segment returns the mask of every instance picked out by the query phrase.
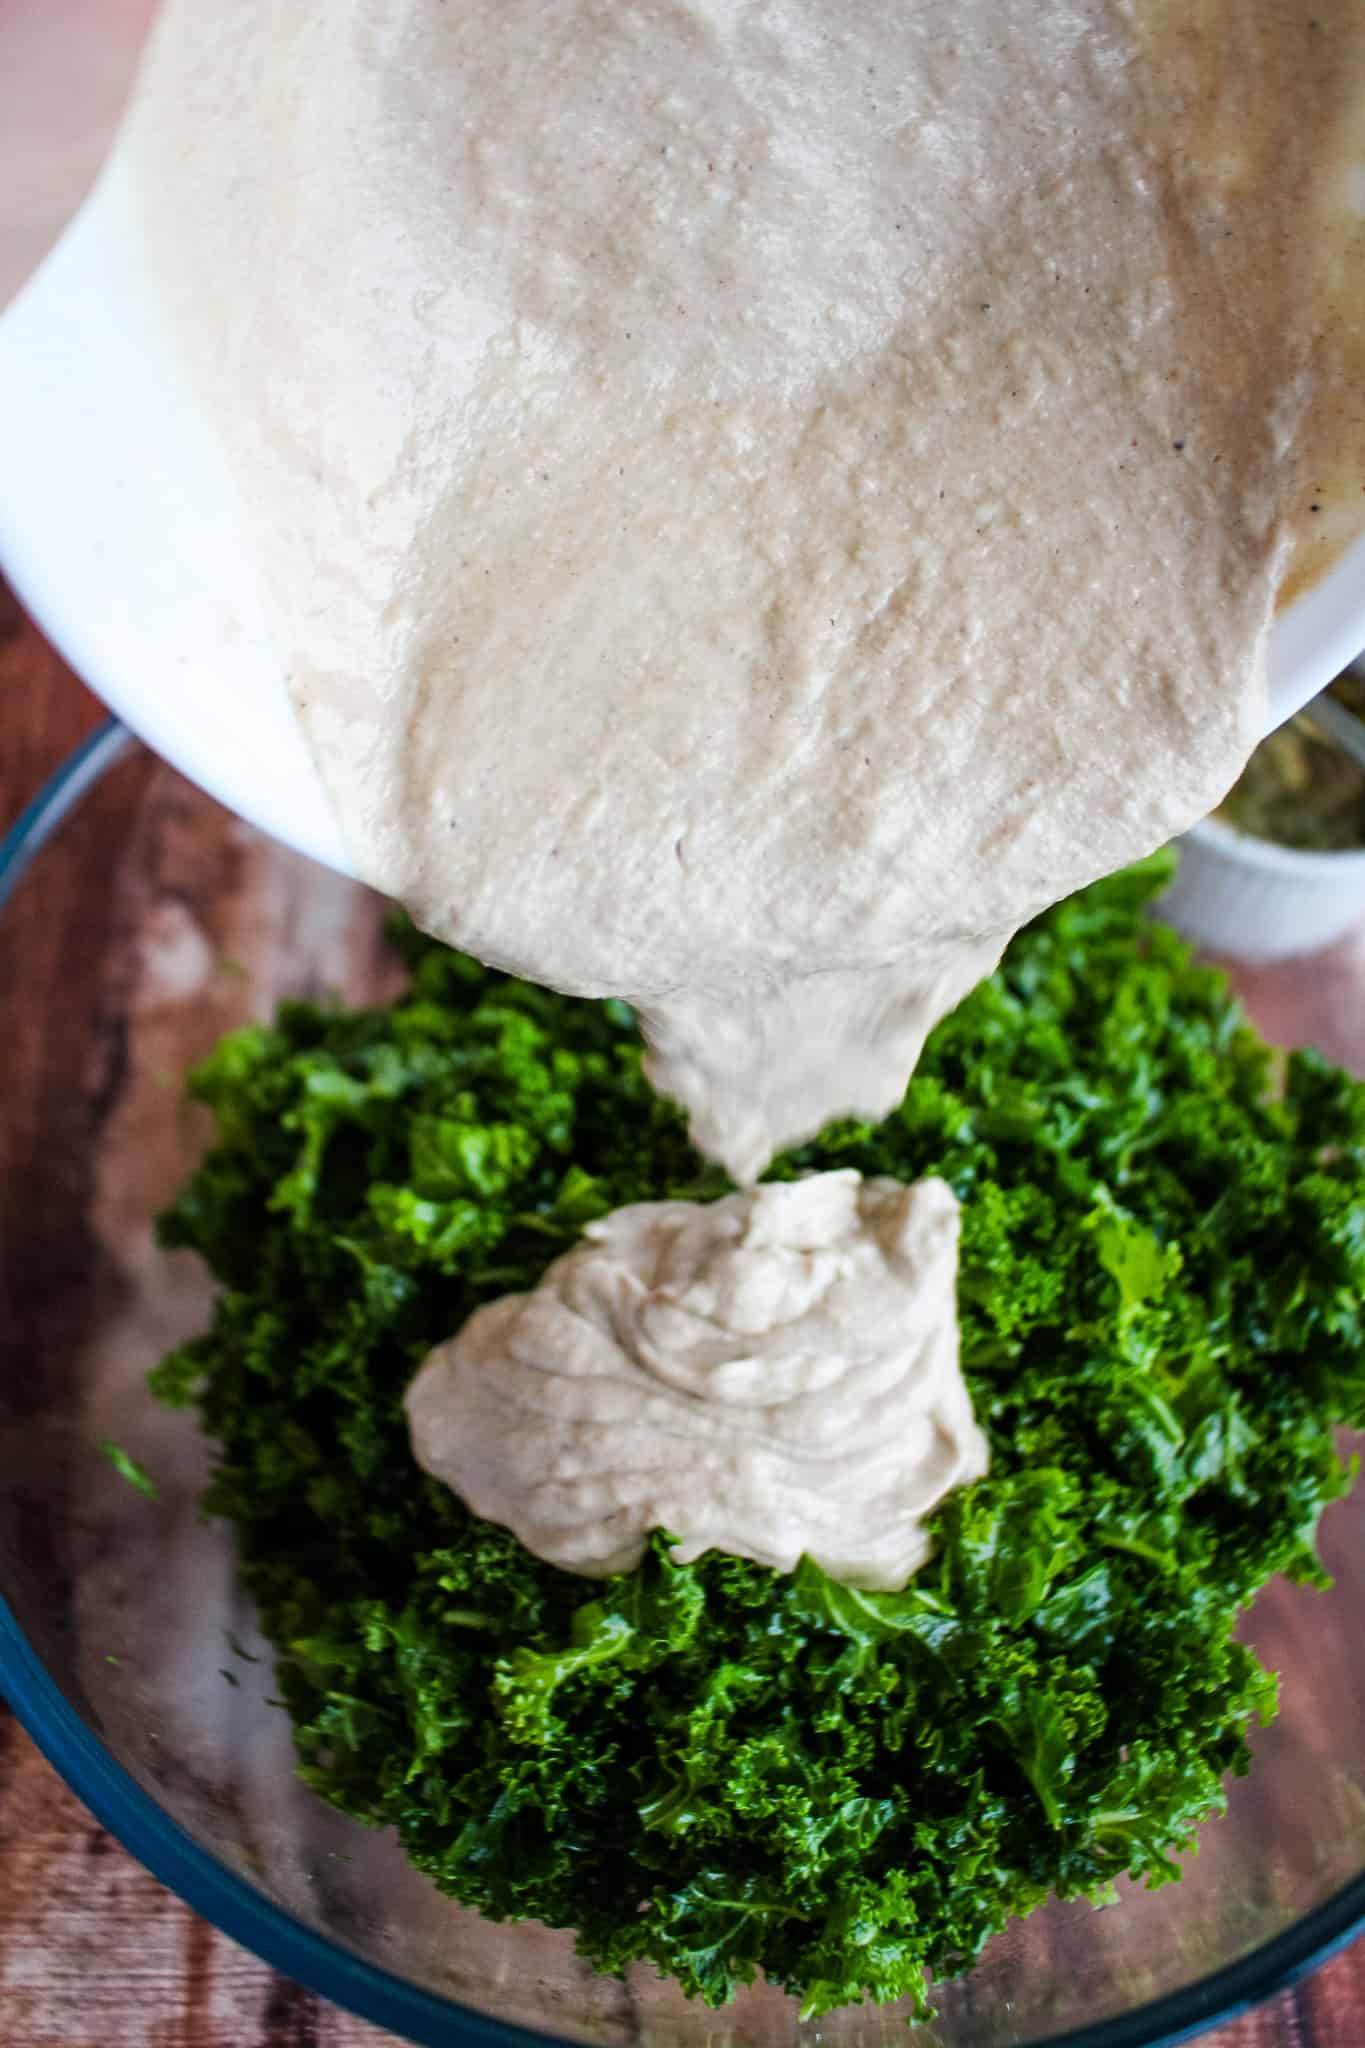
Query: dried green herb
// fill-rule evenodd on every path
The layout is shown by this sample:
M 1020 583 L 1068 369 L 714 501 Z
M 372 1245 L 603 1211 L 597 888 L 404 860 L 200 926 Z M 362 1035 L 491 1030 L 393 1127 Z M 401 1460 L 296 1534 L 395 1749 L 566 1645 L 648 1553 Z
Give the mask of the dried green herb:
M 1304 716 L 1294 718 L 1261 743 L 1216 815 L 1242 833 L 1301 851 L 1345 851 L 1365 848 L 1365 771 Z M 1348 673 L 1332 685 L 1332 693 L 1358 716 L 1365 715 L 1365 680 Z

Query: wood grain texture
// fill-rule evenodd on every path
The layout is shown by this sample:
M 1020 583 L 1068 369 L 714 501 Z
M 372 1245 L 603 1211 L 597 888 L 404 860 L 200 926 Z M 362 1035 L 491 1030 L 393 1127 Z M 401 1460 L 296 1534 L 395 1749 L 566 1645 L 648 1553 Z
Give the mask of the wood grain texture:
M 288 1982 L 204 1923 L 129 1857 L 76 1801 L 0 1704 L 0 2048 L 317 2048 L 373 2048 L 390 2038 Z M 5 1047 L 6 1084 L 0 1099 L 0 1232 L 9 1244 L 50 1244 L 52 1204 L 79 1216 L 92 1167 L 81 1137 L 93 1113 L 91 1102 L 53 1100 L 48 1049 L 42 1042 L 13 1043 Z M 100 721 L 100 709 L 54 655 L 0 585 L 0 829 L 7 825 L 74 744 Z M 1301 966 L 1244 978 L 1245 992 L 1268 1034 L 1317 1044 L 1334 1057 L 1365 1070 L 1365 938 L 1357 938 L 1305 975 Z M 1365 2042 L 1365 1944 L 1356 1944 L 1301 1984 L 1206 2038 L 1210 2048 L 1353 2048 Z M 7 991 L 46 947 L 76 961 L 108 908 L 99 901 L 67 899 L 50 878 L 40 918 L 21 892 L 0 925 L 0 1016 L 5 1015 Z M 53 1133 L 54 1174 L 40 1187 L 8 1169 L 35 1117 Z M 93 1092 L 118 1088 L 116 1048 L 95 1049 L 90 1075 Z M 23 1330 L 25 1305 L 21 1290 L 0 1305 L 6 1331 Z M 88 1028 L 77 975 L 66 1030 Z M 60 1272 L 33 1273 L 31 1286 L 60 1290 Z

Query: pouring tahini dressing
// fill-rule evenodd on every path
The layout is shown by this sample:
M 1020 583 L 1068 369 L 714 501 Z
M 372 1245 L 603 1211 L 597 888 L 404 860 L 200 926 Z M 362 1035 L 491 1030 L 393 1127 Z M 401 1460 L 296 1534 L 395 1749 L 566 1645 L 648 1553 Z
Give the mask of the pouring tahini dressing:
M 1013 930 L 1052 900 L 1166 840 L 1220 800 L 1260 731 L 1266 628 L 1322 451 L 1361 444 L 1361 392 L 1323 376 L 1360 338 L 1343 294 L 1365 207 L 1352 127 L 1365 39 L 1357 0 L 1321 0 L 1310 20 L 1266 0 L 915 0 L 249 0 L 230 9 L 170 0 L 125 141 L 143 178 L 150 260 L 236 464 L 294 700 L 363 874 L 461 948 L 569 992 L 628 997 L 644 1019 L 655 1085 L 687 1107 L 696 1143 L 748 1183 L 776 1150 L 844 1112 L 880 1117 L 899 1099 L 929 1027 L 993 966 Z M 602 1569 L 591 1533 L 574 1564 Z

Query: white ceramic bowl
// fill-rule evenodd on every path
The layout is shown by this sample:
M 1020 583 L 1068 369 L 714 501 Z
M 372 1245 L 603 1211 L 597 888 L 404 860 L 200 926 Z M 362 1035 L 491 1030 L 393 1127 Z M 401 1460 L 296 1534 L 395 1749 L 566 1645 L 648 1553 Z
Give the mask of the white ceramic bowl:
M 261 618 L 240 512 L 221 452 L 187 394 L 177 362 L 130 282 L 138 265 L 138 239 L 128 192 L 119 170 L 109 174 L 51 258 L 0 323 L 0 565 L 29 608 L 77 671 L 163 757 L 236 812 L 284 842 L 345 872 L 349 866 L 335 820 L 293 718 Z M 1322 689 L 1365 644 L 1365 544 L 1363 538 L 1328 577 L 1278 621 L 1270 656 L 1274 723 L 1280 723 Z
M 335 819 L 295 721 L 264 625 L 237 497 L 222 453 L 191 397 L 176 359 L 142 295 L 130 286 L 140 260 L 133 208 L 118 168 L 107 174 L 61 243 L 0 321 L 0 566 L 21 599 L 76 671 L 162 757 L 242 817 L 281 841 L 345 873 L 351 870 Z
M 1255 964 L 1314 953 L 1334 943 L 1365 917 L 1365 850 L 1310 852 L 1287 848 L 1235 831 L 1213 818 L 1202 821 L 1180 840 L 1181 862 L 1175 881 L 1159 905 L 1159 915 L 1207 952 Z

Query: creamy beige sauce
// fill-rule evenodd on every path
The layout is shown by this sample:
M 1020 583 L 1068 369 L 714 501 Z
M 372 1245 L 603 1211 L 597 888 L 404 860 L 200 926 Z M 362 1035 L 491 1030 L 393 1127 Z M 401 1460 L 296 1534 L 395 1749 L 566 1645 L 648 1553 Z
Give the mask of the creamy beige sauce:
M 1306 31 L 1325 45 L 1316 63 L 1317 95 L 1315 162 L 1304 231 L 1311 258 L 1313 307 L 1317 331 L 1316 358 L 1320 384 L 1327 395 L 1315 405 L 1310 421 L 1309 459 L 1292 520 L 1297 539 L 1293 561 L 1280 592 L 1280 603 L 1288 602 L 1316 582 L 1365 528 L 1365 8 L 1358 8 L 1345 33 L 1335 28 L 1331 13 Z
M 1258 236 L 1263 275 L 1290 280 L 1310 329 L 1314 390 L 1298 478 L 1279 479 L 1294 545 L 1277 601 L 1287 603 L 1315 583 L 1365 527 L 1365 10 L 1351 0 L 1326 7 L 1237 6 L 1228 0 L 1142 0 L 1132 9 L 1139 59 L 1162 84 L 1159 141 L 1167 160 L 1174 230 L 1206 209 L 1210 193 L 1223 192 L 1236 202 L 1221 230 Z M 1248 331 L 1252 352 L 1227 364 L 1226 375 L 1244 382 L 1265 403 L 1270 399 L 1257 353 L 1259 320 L 1275 318 L 1273 298 L 1264 302 Z M 1298 152 L 1283 153 L 1285 112 L 1304 124 Z
M 507 1526 L 539 1557 L 590 1576 L 629 1570 L 641 1560 L 651 1530 L 667 1530 L 683 1563 L 713 1548 L 789 1572 L 805 1553 L 842 1581 L 873 1588 L 900 1588 L 929 1554 L 924 1520 L 950 1489 L 984 1475 L 989 1457 L 959 1368 L 955 1294 L 959 1213 L 951 1190 L 935 1178 L 910 1186 L 840 1170 L 703 1204 L 679 1201 L 632 1205 L 587 1228 L 583 1244 L 554 1263 L 533 1293 L 506 1297 L 480 1310 L 426 1362 L 406 1397 L 416 1458 L 482 1517 Z
M 362 872 L 475 955 L 575 993 L 627 995 L 643 1013 L 656 1085 L 687 1107 L 696 1141 L 742 1181 L 840 1111 L 879 1116 L 899 1098 L 927 1031 L 1047 902 L 1165 841 L 1221 799 L 1261 730 L 1266 632 L 1287 572 L 1306 583 L 1360 523 L 1365 12 L 1356 0 L 1318 0 L 1310 16 L 1277 0 L 765 0 L 239 0 L 170 0 L 126 140 L 145 195 L 149 262 L 235 461 L 295 702 Z M 627 1211 L 529 1297 L 486 1310 L 423 1374 L 412 1403 L 422 1457 L 548 1557 L 596 1570 L 633 1558 L 650 1526 L 777 1561 L 817 1538 L 839 1573 L 887 1584 L 903 1567 L 840 1537 L 800 1459 L 728 1520 L 708 1479 L 699 1523 L 657 1459 L 684 1414 L 689 1471 L 729 1475 L 767 1439 L 727 1442 L 746 1351 L 679 1396 L 668 1358 L 600 1326 L 663 1269 L 653 1227 Z M 696 1286 L 742 1201 L 664 1231 Z M 556 1417 L 571 1394 L 585 1463 L 566 1476 Z M 832 1370 L 848 1332 L 831 1308 L 821 1340 Z M 787 1385 L 782 1319 L 765 1366 Z M 692 1327 L 671 1308 L 680 1372 Z M 830 1291 L 857 1329 L 858 1287 Z
M 1257 733 L 1264 641 L 1301 487 L 1317 328 L 1307 236 L 1322 48 L 1345 47 L 1356 0 L 1322 0 L 1313 47 L 1275 5 L 1133 10 L 1119 0 L 930 0 L 908 9 L 869 0 L 477 0 L 256 0 L 228 11 L 172 0 L 127 142 L 147 171 L 149 249 L 237 462 L 298 707 L 363 871 L 473 953 L 574 992 L 626 994 L 645 1014 L 657 1084 L 688 1107 L 698 1142 L 742 1179 L 840 1110 L 879 1115 L 899 1096 L 927 1029 L 994 961 L 1011 930 L 1046 902 L 1170 836 L 1220 799 Z M 1216 61 L 1215 147 L 1183 151 Z

